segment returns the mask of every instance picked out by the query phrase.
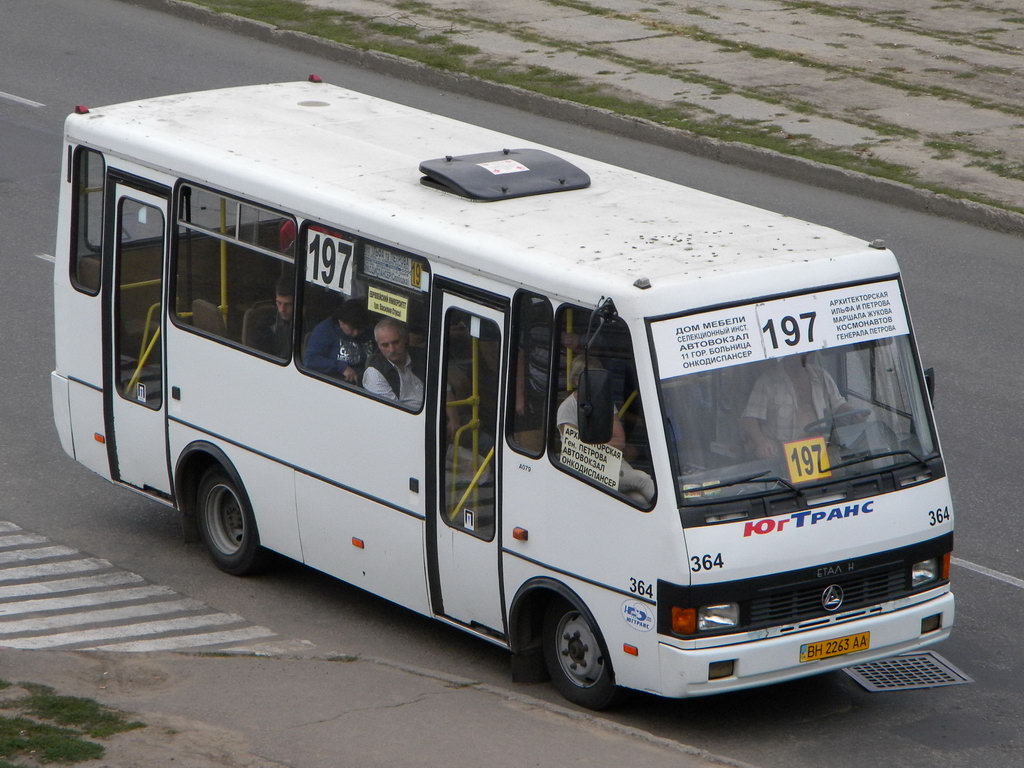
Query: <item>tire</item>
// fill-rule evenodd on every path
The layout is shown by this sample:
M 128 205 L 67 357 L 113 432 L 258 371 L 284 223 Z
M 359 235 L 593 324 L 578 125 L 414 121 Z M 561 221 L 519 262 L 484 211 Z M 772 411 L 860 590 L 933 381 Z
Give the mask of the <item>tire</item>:
M 553 600 L 546 608 L 543 629 L 543 648 L 545 661 L 552 683 L 561 695 L 570 701 L 588 709 L 601 710 L 611 705 L 617 697 L 618 690 L 603 639 L 587 613 L 562 600 Z
M 230 574 L 239 576 L 256 573 L 264 569 L 268 563 L 270 553 L 260 546 L 257 527 L 246 493 L 219 467 L 213 467 L 205 473 L 200 483 L 197 495 L 196 512 L 199 533 L 214 563 L 222 570 Z

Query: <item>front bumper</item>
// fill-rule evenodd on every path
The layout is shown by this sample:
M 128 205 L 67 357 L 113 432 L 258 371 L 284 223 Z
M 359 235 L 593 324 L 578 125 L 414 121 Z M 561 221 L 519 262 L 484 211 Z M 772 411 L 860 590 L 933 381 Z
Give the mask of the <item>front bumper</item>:
M 739 642 L 729 637 L 716 638 L 720 643 L 712 647 L 683 647 L 689 643 L 665 638 L 658 643 L 663 689 L 660 695 L 676 698 L 708 695 L 754 687 L 803 677 L 917 650 L 948 638 L 954 619 L 954 596 L 945 586 L 941 593 L 931 597 L 926 592 L 906 607 L 894 606 L 889 610 L 860 619 L 832 624 L 825 627 Z M 845 655 L 803 663 L 799 662 L 801 646 L 863 632 L 871 632 L 870 649 Z M 734 661 L 732 676 L 709 680 L 709 664 Z M 922 620 L 941 614 L 939 629 L 922 634 Z

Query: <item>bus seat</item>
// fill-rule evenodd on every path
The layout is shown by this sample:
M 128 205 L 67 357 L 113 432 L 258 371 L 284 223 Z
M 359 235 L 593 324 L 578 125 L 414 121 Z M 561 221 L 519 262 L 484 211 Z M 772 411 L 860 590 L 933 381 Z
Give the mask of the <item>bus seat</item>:
M 218 307 L 211 302 L 203 299 L 195 299 L 192 303 L 192 321 L 195 328 L 223 337 L 227 335 L 223 316 Z
M 268 325 L 276 312 L 276 306 L 274 301 L 267 300 L 258 302 L 245 311 L 242 319 L 241 338 L 241 344 L 252 347 L 253 336 L 257 328 Z

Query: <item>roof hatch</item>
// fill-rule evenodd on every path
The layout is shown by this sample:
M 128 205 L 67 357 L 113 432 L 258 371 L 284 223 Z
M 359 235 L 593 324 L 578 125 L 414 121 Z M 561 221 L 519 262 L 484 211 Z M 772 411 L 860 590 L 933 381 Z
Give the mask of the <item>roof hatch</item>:
M 506 149 L 498 151 L 458 156 L 451 156 L 422 162 L 418 169 L 425 175 L 420 179 L 423 184 L 478 201 L 494 201 L 518 197 L 584 188 L 590 185 L 590 178 L 584 171 L 565 160 L 545 151 L 534 149 Z

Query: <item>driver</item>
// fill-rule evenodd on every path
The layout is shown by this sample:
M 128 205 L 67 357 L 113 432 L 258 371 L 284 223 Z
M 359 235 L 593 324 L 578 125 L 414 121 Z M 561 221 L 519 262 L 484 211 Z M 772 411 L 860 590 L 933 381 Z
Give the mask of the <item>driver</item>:
M 780 363 L 770 366 L 755 382 L 740 421 L 756 456 L 769 459 L 778 452 L 782 444 L 806 436 L 805 428 L 824 419 L 831 420 L 835 415 L 853 411 L 838 389 L 834 380 L 822 367 L 811 360 L 808 352 L 782 358 Z

